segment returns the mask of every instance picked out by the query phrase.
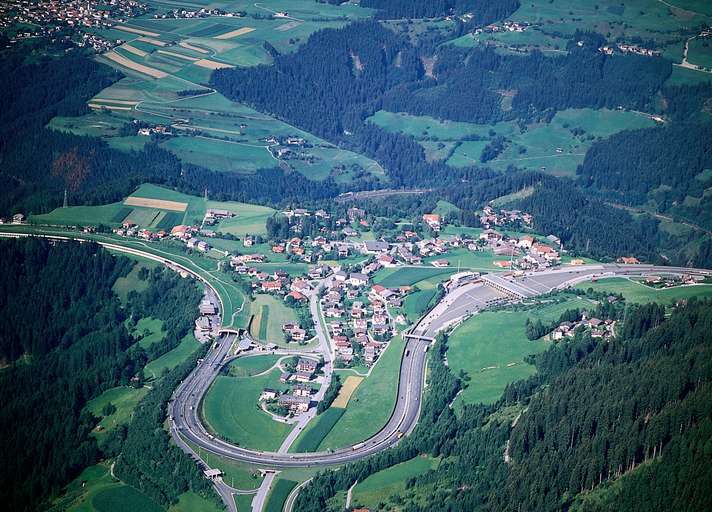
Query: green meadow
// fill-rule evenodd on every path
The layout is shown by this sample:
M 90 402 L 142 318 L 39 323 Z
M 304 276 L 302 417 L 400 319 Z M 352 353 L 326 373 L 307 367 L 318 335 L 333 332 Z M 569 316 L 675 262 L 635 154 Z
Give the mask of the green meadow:
M 654 302 L 670 304 L 682 299 L 688 299 L 694 297 L 712 297 L 712 284 L 706 284 L 683 286 L 678 286 L 670 288 L 659 289 L 653 288 L 634 280 L 623 278 L 608 278 L 604 279 L 600 279 L 595 282 L 584 282 L 575 287 L 583 290 L 592 289 L 595 291 L 603 291 L 611 293 L 621 293 L 627 301 L 633 303 L 643 303 Z
M 518 128 L 514 122 L 502 122 L 490 125 L 460 122 L 442 121 L 430 117 L 380 111 L 367 120 L 386 130 L 410 135 L 423 145 L 428 156 L 433 160 L 435 155 L 427 153 L 433 149 L 453 167 L 482 165 L 481 156 L 484 149 L 495 136 L 502 136 L 508 140 L 504 150 L 493 160 L 485 164 L 497 170 L 506 170 L 510 165 L 527 169 L 545 171 L 552 174 L 572 176 L 577 166 L 582 163 L 585 152 L 597 138 L 604 138 L 623 130 L 650 127 L 656 123 L 645 115 L 627 111 L 583 109 L 569 109 L 557 113 L 550 123 L 539 122 L 530 124 L 523 129 Z M 450 151 L 444 152 L 439 148 L 439 144 L 449 144 Z M 477 136 L 480 140 L 463 140 Z
M 482 312 L 472 317 L 456 328 L 449 338 L 447 356 L 451 370 L 457 375 L 462 371 L 468 375 L 467 386 L 457 398 L 455 403 L 460 405 L 480 402 L 492 403 L 499 399 L 507 384 L 531 376 L 535 371 L 535 367 L 524 361 L 525 356 L 545 350 L 551 344 L 543 340 L 528 341 L 525 332 L 525 323 L 527 318 L 549 321 L 556 319 L 567 309 L 584 308 L 592 304 L 587 301 L 575 297 L 559 303 L 541 304 L 533 309 L 522 311 L 510 311 Z
M 364 507 L 374 510 L 379 509 L 379 503 L 387 503 L 389 497 L 398 494 L 403 494 L 406 490 L 406 480 L 422 475 L 432 469 L 437 469 L 440 459 L 427 456 L 419 456 L 374 473 L 361 482 L 357 483 L 352 492 L 352 504 L 356 507 Z
M 291 308 L 285 305 L 284 301 L 271 295 L 261 294 L 256 295 L 251 307 L 254 314 L 252 327 L 253 335 L 266 342 L 275 343 L 281 346 L 286 346 L 282 326 L 286 323 L 297 322 L 296 312 Z

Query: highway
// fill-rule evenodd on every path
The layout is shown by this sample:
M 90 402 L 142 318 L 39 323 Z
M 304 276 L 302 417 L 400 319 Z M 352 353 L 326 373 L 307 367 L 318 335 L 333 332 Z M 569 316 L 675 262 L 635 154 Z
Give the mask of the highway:
M 356 445 L 328 452 L 298 453 L 294 454 L 256 451 L 236 446 L 216 438 L 205 429 L 199 417 L 201 399 L 227 358 L 233 335 L 224 336 L 177 390 L 169 410 L 172 418 L 172 431 L 204 450 L 224 457 L 274 469 L 333 465 L 351 462 L 381 451 L 396 444 L 402 436 L 411 432 L 416 426 L 420 409 L 428 345 L 437 333 L 450 327 L 471 315 L 505 301 L 516 301 L 562 289 L 580 282 L 600 277 L 695 273 L 702 275 L 712 275 L 709 270 L 641 265 L 615 265 L 609 264 L 565 268 L 524 274 L 518 277 L 505 278 L 497 275 L 495 279 L 484 279 L 455 289 L 419 321 L 408 336 L 400 369 L 397 401 L 390 419 L 382 430 L 370 438 Z

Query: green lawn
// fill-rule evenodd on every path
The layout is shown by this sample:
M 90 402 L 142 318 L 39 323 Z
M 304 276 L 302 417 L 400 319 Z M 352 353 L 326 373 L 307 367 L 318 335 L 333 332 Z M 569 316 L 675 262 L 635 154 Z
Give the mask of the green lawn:
M 400 337 L 395 337 L 381 356 L 369 375 L 358 387 L 352 396 L 343 415 L 319 445 L 319 450 L 342 448 L 362 441 L 380 430 L 390 417 L 396 400 L 400 363 L 405 344 Z
M 527 355 L 544 351 L 550 343 L 542 340 L 532 341 L 528 340 L 525 333 L 525 323 L 527 318 L 541 318 L 544 322 L 556 319 L 567 309 L 590 307 L 590 302 L 577 298 L 572 298 L 564 302 L 538 306 L 534 309 L 525 311 L 508 311 L 484 312 L 471 317 L 453 332 L 449 339 L 447 356 L 451 370 L 457 375 L 461 370 L 467 373 L 470 379 L 465 390 L 458 397 L 455 403 L 491 403 L 499 399 L 507 384 L 528 377 L 535 372 L 535 367 L 522 361 Z
M 430 288 L 432 289 L 419 290 L 408 294 L 403 303 L 403 311 L 408 319 L 411 323 L 421 316 L 426 310 L 431 301 L 436 296 L 436 289 Z
M 272 354 L 264 355 L 245 357 L 236 359 L 229 364 L 229 375 L 237 377 L 250 377 L 264 372 L 270 369 L 277 363 L 281 356 Z
M 133 411 L 138 404 L 148 391 L 147 387 L 138 389 L 128 386 L 119 386 L 106 391 L 86 404 L 85 408 L 95 416 L 101 418 L 99 425 L 102 429 L 95 432 L 97 439 L 101 442 L 106 434 L 120 425 L 127 425 L 130 421 Z M 116 411 L 111 415 L 104 417 L 102 410 L 109 402 L 116 407 Z
M 267 374 L 254 377 L 244 377 L 218 376 L 203 400 L 203 415 L 211 430 L 230 441 L 241 446 L 259 450 L 276 451 L 293 427 L 274 420 L 259 408 L 258 399 L 264 387 L 280 388 L 279 377 L 280 371 L 276 369 Z
M 265 507 L 265 512 L 283 512 L 284 504 L 289 494 L 298 483 L 294 481 L 281 478 L 277 478 L 269 495 Z
M 197 341 L 192 333 L 187 333 L 178 346 L 154 360 L 150 362 L 144 367 L 144 376 L 155 378 L 160 377 L 165 370 L 171 370 L 187 359 L 200 347 L 200 343 Z
M 436 469 L 439 464 L 439 459 L 426 456 L 419 456 L 373 474 L 355 486 L 352 492 L 352 505 L 356 507 L 365 507 L 375 510 L 380 502 L 388 502 L 388 498 L 396 494 L 401 494 L 406 490 L 405 486 L 408 479 L 419 476 L 432 469 Z
M 104 489 L 100 491 L 93 497 L 92 502 L 93 507 L 99 512 L 162 512 L 163 508 L 155 502 L 134 488 L 126 485 L 122 485 Z
M 577 288 L 585 290 L 591 288 L 597 291 L 604 291 L 614 293 L 621 293 L 627 301 L 637 303 L 657 302 L 669 304 L 681 299 L 687 299 L 693 297 L 712 297 L 712 285 L 708 284 L 685 286 L 681 286 L 664 289 L 656 289 L 635 281 L 624 278 L 608 278 L 597 280 L 595 283 L 589 282 L 580 283 Z
M 254 329 L 253 334 L 257 334 L 260 339 L 267 342 L 275 343 L 281 346 L 287 346 L 282 329 L 283 323 L 297 322 L 297 318 L 295 310 L 285 305 L 284 301 L 271 295 L 261 294 L 256 295 L 251 307 L 255 315 L 259 315 L 260 307 L 262 311 L 260 326 Z
M 464 248 L 450 249 L 446 254 L 426 258 L 422 261 L 427 264 L 433 261 L 441 259 L 447 260 L 450 264 L 450 271 L 455 272 L 459 269 L 490 270 L 498 270 L 498 267 L 493 265 L 493 261 L 509 258 L 506 256 L 495 256 L 491 250 L 479 251 L 474 252 Z
M 165 336 L 163 329 L 163 322 L 162 320 L 150 317 L 146 317 L 138 320 L 132 334 L 137 339 L 140 337 L 139 345 L 144 348 L 147 348 L 154 343 L 162 340 Z

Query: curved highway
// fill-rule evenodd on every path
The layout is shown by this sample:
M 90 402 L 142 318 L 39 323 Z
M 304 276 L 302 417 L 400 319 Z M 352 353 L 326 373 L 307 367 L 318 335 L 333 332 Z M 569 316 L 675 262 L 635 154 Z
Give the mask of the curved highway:
M 527 273 L 514 277 L 505 278 L 500 274 L 491 274 L 453 290 L 417 323 L 406 337 L 406 343 L 400 369 L 397 400 L 391 417 L 383 429 L 370 438 L 353 446 L 332 451 L 295 454 L 256 451 L 230 444 L 215 437 L 207 431 L 200 420 L 199 411 L 202 398 L 224 364 L 230 360 L 229 351 L 236 334 L 232 332 L 226 332 L 185 380 L 178 386 L 168 407 L 172 434 L 180 446 L 185 446 L 185 439 L 206 451 L 231 459 L 272 468 L 307 467 L 340 464 L 357 460 L 381 451 L 396 444 L 402 436 L 410 433 L 417 424 L 424 381 L 427 349 L 435 335 L 471 315 L 504 300 L 519 300 L 544 294 L 595 278 L 622 276 L 689 274 L 712 276 L 712 270 L 645 265 L 598 264 Z M 205 279 L 188 268 L 150 253 L 112 243 L 98 242 L 103 246 L 177 266 L 212 287 Z M 83 239 L 51 235 L 33 235 L 59 239 Z M 27 236 L 27 234 L 0 232 L 0 236 Z M 325 353 L 326 362 L 330 364 L 330 356 Z
M 340 464 L 355 461 L 395 445 L 403 435 L 409 434 L 417 424 L 424 381 L 427 347 L 438 332 L 500 300 L 517 300 L 543 294 L 594 278 L 659 274 L 694 274 L 710 276 L 712 271 L 678 267 L 663 267 L 648 265 L 589 265 L 573 268 L 569 267 L 547 271 L 529 273 L 507 279 L 497 276 L 495 282 L 478 281 L 454 290 L 418 322 L 407 339 L 401 364 L 396 405 L 389 420 L 382 430 L 370 438 L 353 446 L 327 452 L 285 454 L 252 450 L 234 445 L 217 438 L 205 429 L 199 415 L 201 399 L 228 358 L 228 352 L 233 340 L 233 335 L 224 336 L 185 381 L 177 389 L 169 408 L 172 432 L 207 451 L 227 458 L 272 468 L 307 467 Z

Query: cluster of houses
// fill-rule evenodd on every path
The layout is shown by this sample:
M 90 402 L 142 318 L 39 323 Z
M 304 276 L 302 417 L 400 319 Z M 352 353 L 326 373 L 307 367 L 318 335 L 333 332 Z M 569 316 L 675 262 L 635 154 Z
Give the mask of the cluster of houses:
M 174 135 L 169 126 L 163 125 L 153 125 L 155 126 L 142 127 L 138 129 L 137 134 L 141 136 L 147 136 L 156 135 L 169 136 Z
M 295 373 L 285 372 L 280 376 L 280 382 L 284 384 L 292 383 L 290 391 L 284 392 L 271 388 L 264 388 L 260 396 L 260 401 L 276 404 L 278 407 L 286 409 L 291 413 L 296 414 L 306 412 L 309 408 L 311 404 L 311 396 L 313 392 L 311 384 L 318 366 L 318 364 L 315 360 L 307 358 L 300 358 L 295 367 Z
M 684 274 L 680 276 L 674 275 L 666 275 L 662 276 L 652 275 L 646 276 L 643 280 L 644 284 L 651 287 L 658 288 L 668 288 L 678 286 L 683 284 L 687 285 L 705 283 L 707 279 L 704 275 Z
M 642 47 L 634 44 L 618 43 L 615 45 L 605 45 L 598 50 L 607 55 L 612 55 L 617 52 L 625 54 L 627 53 L 651 57 L 658 57 L 662 55 L 662 51 Z
M 243 11 L 230 12 L 215 8 L 203 8 L 196 10 L 181 8 L 154 14 L 154 19 L 195 19 L 211 17 L 243 17 L 247 14 Z
M 515 227 L 521 225 L 528 227 L 531 226 L 533 218 L 530 214 L 517 210 L 494 209 L 491 205 L 487 205 L 483 209 L 479 219 L 483 228 L 488 229 L 496 227 Z
M 478 35 L 484 33 L 513 32 L 523 32 L 531 25 L 526 22 L 518 22 L 510 20 L 506 20 L 499 24 L 491 24 L 484 27 L 478 28 L 474 30 L 474 35 Z
M 392 290 L 377 284 L 366 291 L 369 278 L 366 274 L 337 271 L 320 299 L 320 303 L 335 354 L 337 363 L 347 366 L 359 361 L 369 366 L 375 362 L 392 335 L 394 328 L 393 323 L 386 306 L 400 306 L 405 295 L 410 291 L 410 286 Z
M 197 340 L 204 343 L 212 339 L 213 335 L 216 334 L 220 326 L 220 317 L 218 313 L 217 300 L 207 294 L 199 306 L 200 315 L 195 321 L 195 326 L 194 333 Z
M 561 340 L 565 338 L 570 338 L 574 337 L 576 333 L 586 329 L 590 329 L 592 337 L 608 339 L 615 335 L 615 330 L 616 322 L 609 319 L 603 320 L 593 317 L 589 317 L 584 311 L 581 320 L 575 322 L 565 321 L 558 326 L 549 334 L 549 338 L 554 341 Z

